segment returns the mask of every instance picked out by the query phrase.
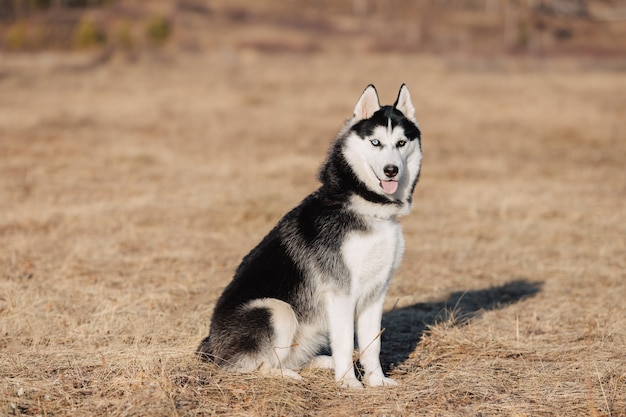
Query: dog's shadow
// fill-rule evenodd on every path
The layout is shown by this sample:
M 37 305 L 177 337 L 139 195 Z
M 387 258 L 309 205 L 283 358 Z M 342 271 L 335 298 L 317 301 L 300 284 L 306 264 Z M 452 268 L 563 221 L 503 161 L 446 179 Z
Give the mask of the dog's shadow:
M 525 279 L 518 279 L 502 285 L 490 287 L 485 289 L 451 293 L 445 301 L 420 303 L 393 309 L 383 315 L 382 326 L 385 330 L 382 335 L 382 343 L 381 360 L 383 367 L 387 370 L 405 362 L 414 350 L 429 326 L 446 321 L 451 322 L 456 326 L 460 326 L 479 316 L 486 311 L 500 309 L 535 295 L 541 290 L 542 282 L 532 282 Z

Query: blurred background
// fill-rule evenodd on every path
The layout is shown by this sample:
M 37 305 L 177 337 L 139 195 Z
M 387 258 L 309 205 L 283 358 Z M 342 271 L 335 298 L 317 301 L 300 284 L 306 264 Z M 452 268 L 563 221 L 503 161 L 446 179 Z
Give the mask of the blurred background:
M 71 51 L 100 51 L 102 60 L 118 56 L 131 60 L 137 58 L 145 50 L 158 48 L 164 51 L 207 52 L 315 53 L 334 50 L 357 52 L 375 52 L 494 54 L 530 54 L 539 56 L 573 54 L 607 58 L 623 56 L 626 52 L 626 3 L 622 0 L 292 0 L 283 1 L 263 0 L 256 1 L 234 0 L 158 0 L 149 2 L 136 0 L 0 0 L 0 47 L 4 52 Z

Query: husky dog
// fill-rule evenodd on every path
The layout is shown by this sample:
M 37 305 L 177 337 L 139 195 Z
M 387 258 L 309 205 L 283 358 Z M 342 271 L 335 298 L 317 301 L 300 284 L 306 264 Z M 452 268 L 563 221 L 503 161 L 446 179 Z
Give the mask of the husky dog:
M 334 369 L 335 380 L 343 387 L 360 388 L 364 385 L 356 377 L 353 362 L 355 324 L 359 351 L 358 357 L 364 371 L 363 382 L 369 386 L 390 386 L 398 383 L 384 375 L 379 359 L 381 326 L 384 299 L 391 279 L 403 256 L 404 241 L 397 217 L 409 213 L 412 203 L 412 194 L 419 176 L 422 156 L 420 134 L 408 88 L 403 84 L 393 106 L 380 106 L 375 86 L 369 85 L 358 100 L 353 115 L 341 129 L 319 172 L 320 187 L 284 216 L 262 241 L 245 257 L 215 306 L 208 336 L 201 343 L 196 353 L 203 359 L 211 360 L 223 368 L 241 372 L 259 371 L 301 379 L 296 371 L 307 364 Z M 315 356 L 329 344 L 333 356 Z

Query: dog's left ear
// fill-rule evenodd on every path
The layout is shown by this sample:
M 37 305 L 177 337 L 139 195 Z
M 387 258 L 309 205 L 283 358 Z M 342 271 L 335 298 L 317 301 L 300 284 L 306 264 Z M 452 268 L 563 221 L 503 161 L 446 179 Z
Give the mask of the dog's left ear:
M 403 113 L 407 118 L 416 123 L 415 114 L 415 109 L 412 103 L 410 94 L 406 84 L 402 84 L 401 88 L 400 88 L 396 102 L 394 103 L 394 107 Z
M 369 84 L 362 94 L 357 103 L 354 110 L 354 114 L 355 120 L 360 120 L 370 118 L 374 113 L 380 109 L 378 94 L 373 84 Z

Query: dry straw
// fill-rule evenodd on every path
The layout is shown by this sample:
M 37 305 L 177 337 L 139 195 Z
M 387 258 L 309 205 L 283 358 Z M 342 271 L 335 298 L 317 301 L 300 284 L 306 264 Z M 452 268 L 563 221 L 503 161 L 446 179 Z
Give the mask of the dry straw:
M 476 416 L 626 416 L 626 313 L 623 302 L 626 289 L 625 139 L 621 121 L 626 119 L 624 73 L 553 64 L 512 61 L 485 72 L 437 58 L 378 55 L 350 58 L 329 54 L 304 59 L 298 56 L 243 56 L 241 62 L 215 56 L 181 56 L 156 71 L 152 62 L 120 67 L 113 64 L 82 72 L 68 72 L 62 63 L 45 73 L 35 65 L 5 67 L 0 78 L 0 415 L 83 416 L 299 415 Z M 370 81 L 376 84 L 385 103 L 401 81 L 409 83 L 423 130 L 424 171 L 416 191 L 414 212 L 402 220 L 407 247 L 403 265 L 391 285 L 381 335 L 383 365 L 400 387 L 354 391 L 336 388 L 330 371 L 302 370 L 303 381 L 228 373 L 197 360 L 192 352 L 207 331 L 213 304 L 241 258 L 285 212 L 316 187 L 315 174 L 333 134 L 352 109 L 352 101 Z

